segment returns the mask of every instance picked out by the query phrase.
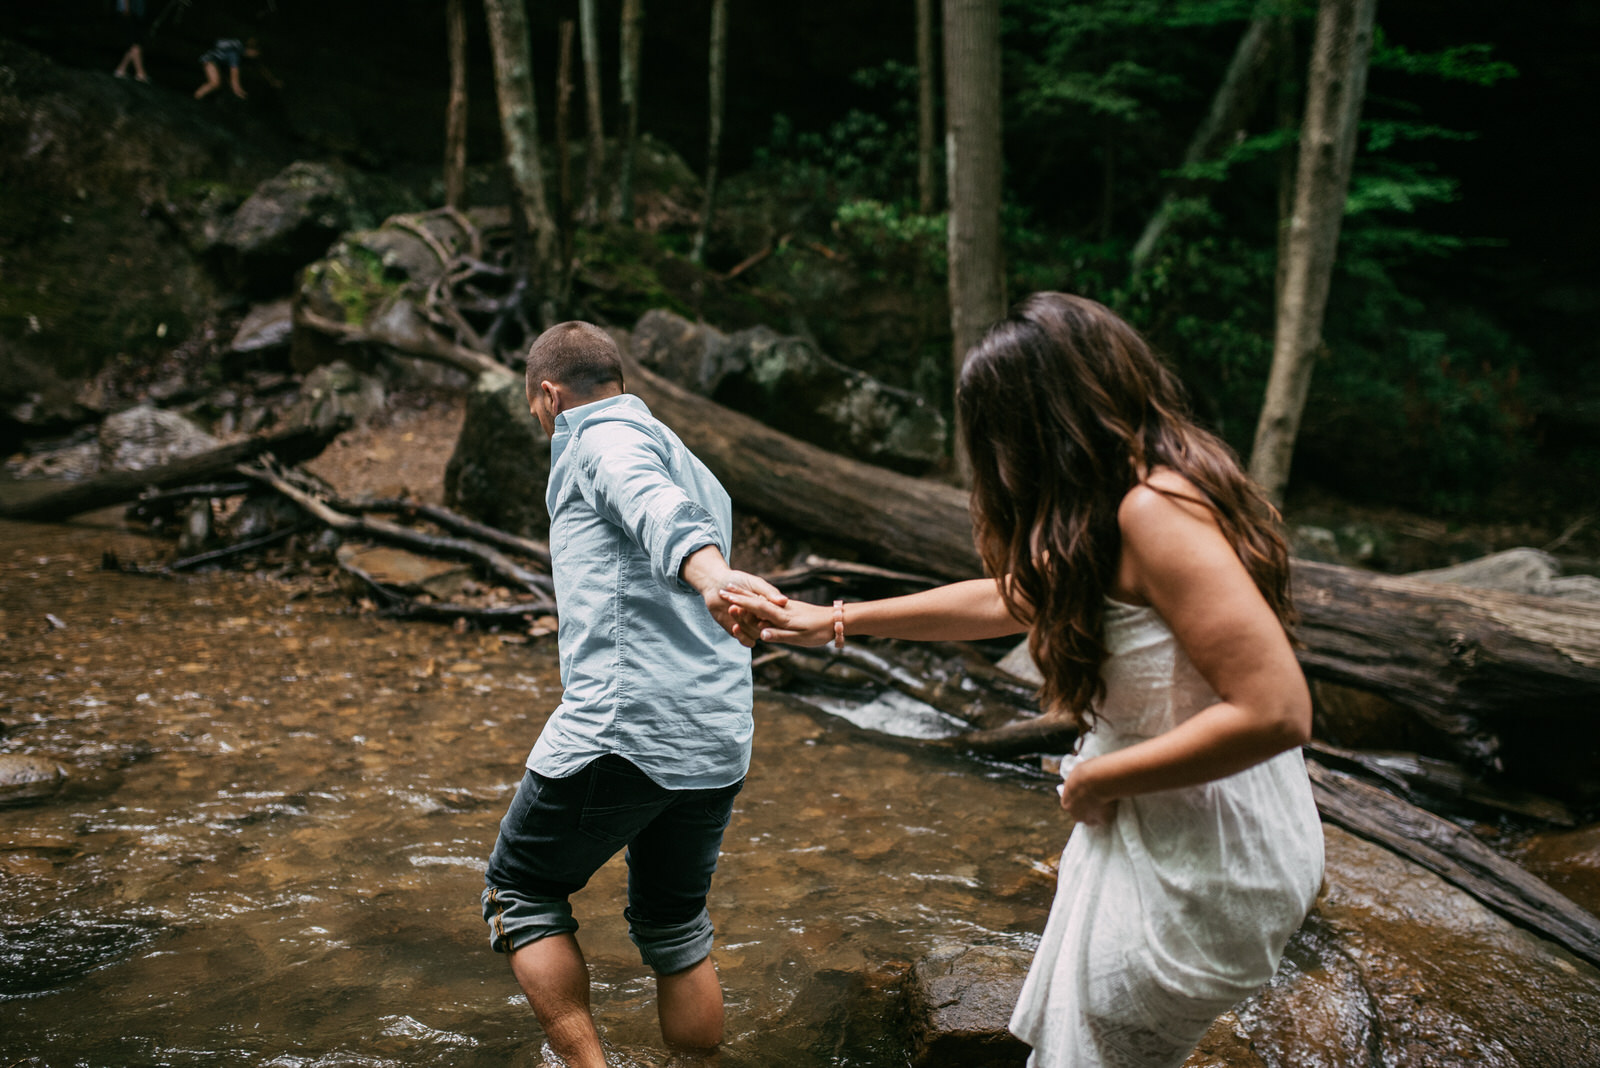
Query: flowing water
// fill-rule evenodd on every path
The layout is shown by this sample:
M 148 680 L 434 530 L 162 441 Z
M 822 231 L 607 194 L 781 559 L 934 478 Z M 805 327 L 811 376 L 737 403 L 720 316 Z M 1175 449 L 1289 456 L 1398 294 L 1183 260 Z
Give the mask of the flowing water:
M 160 550 L 105 512 L 68 527 L 0 522 L 0 752 L 55 759 L 74 773 L 62 793 L 39 804 L 0 809 L 0 1065 L 265 1065 L 541 1065 L 541 1034 L 478 916 L 482 866 L 528 750 L 559 695 L 554 639 L 511 645 L 493 636 L 356 615 L 343 592 L 313 590 L 293 599 L 282 583 L 235 573 L 171 580 L 100 570 L 102 551 L 149 560 Z M 727 835 L 712 902 L 729 1023 L 723 1066 L 905 1065 L 895 996 L 908 963 L 944 940 L 1032 947 L 1054 886 L 1045 866 L 1065 836 L 1051 785 L 879 736 L 779 695 L 757 695 L 755 760 Z M 663 1065 L 652 987 L 621 922 L 625 872 L 619 856 L 575 899 L 602 1033 L 620 1064 Z

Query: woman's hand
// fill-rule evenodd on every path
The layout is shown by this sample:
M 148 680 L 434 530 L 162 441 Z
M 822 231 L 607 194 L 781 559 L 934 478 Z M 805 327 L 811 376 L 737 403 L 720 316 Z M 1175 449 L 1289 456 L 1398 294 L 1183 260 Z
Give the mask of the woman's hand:
M 1116 800 L 1101 798 L 1094 787 L 1094 771 L 1093 766 L 1098 758 L 1091 758 L 1075 764 L 1065 778 L 1061 792 L 1061 805 L 1067 816 L 1075 822 L 1093 826 L 1099 826 L 1110 822 L 1115 812 Z
M 807 646 L 825 645 L 834 638 L 834 613 L 831 606 L 822 606 L 791 599 L 781 603 L 747 590 L 724 588 L 720 593 L 729 606 L 729 613 L 737 623 L 743 636 L 752 640 Z

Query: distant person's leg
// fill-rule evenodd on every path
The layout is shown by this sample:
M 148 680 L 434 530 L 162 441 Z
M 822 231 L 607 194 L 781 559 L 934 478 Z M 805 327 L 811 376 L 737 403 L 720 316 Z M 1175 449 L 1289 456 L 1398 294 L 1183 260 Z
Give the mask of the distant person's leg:
M 230 68 L 230 88 L 234 95 L 240 99 L 245 99 L 247 95 L 242 86 L 241 77 L 241 71 L 239 67 L 235 66 Z
M 204 70 L 206 81 L 194 93 L 195 100 L 201 99 L 222 86 L 221 71 L 216 63 L 208 60 L 204 64 Z

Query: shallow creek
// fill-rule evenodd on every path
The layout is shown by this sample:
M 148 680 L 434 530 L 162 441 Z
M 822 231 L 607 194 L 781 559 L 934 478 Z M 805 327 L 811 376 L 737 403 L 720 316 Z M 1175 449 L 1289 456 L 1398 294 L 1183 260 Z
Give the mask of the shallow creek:
M 49 757 L 74 770 L 64 793 L 31 807 L 0 808 L 0 1065 L 540 1065 L 542 1039 L 501 958 L 490 951 L 478 910 L 482 865 L 535 735 L 559 697 L 554 638 L 514 646 L 492 636 L 355 615 L 343 593 L 291 600 L 283 585 L 235 573 L 166 581 L 99 570 L 102 551 L 148 560 L 158 551 L 106 511 L 67 527 L 0 523 L 0 752 Z M 943 940 L 1031 946 L 1043 923 L 1054 881 L 1044 869 L 1065 835 L 1050 785 L 884 739 L 782 697 L 758 696 L 756 757 L 727 836 L 712 903 L 730 1021 L 723 1066 L 904 1065 L 894 995 L 907 964 Z M 620 1064 L 663 1065 L 651 983 L 621 923 L 625 870 L 619 856 L 575 899 L 603 1034 Z

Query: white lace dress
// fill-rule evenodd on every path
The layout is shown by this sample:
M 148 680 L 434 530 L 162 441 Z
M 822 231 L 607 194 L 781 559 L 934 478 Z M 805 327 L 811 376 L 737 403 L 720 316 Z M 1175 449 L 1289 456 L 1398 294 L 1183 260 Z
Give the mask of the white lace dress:
M 1075 827 L 1061 859 L 1058 891 L 1009 1028 L 1033 1048 L 1029 1068 L 1154 1068 L 1180 1065 L 1217 1016 L 1272 978 L 1286 942 L 1302 922 L 1322 884 L 1324 839 L 1301 755 L 1296 748 L 1220 781 L 1122 799 L 1108 825 Z M 1086 738 L 1079 759 L 1112 751 L 1165 732 L 1217 700 L 1153 608 L 1110 602 L 1106 617 L 1105 693 L 1096 727 Z

